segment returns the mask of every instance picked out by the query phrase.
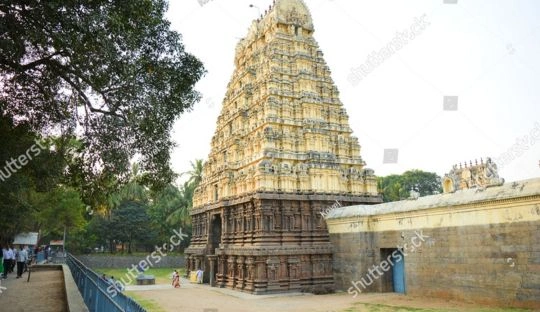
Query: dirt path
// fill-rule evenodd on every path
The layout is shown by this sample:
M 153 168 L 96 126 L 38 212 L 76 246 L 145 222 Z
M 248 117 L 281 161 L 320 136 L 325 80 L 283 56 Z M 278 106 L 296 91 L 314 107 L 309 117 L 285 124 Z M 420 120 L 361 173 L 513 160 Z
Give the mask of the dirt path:
M 262 312 L 299 312 L 310 311 L 317 312 L 352 311 L 385 311 L 374 306 L 374 310 L 365 308 L 365 304 L 378 304 L 416 308 L 439 309 L 456 309 L 453 311 L 478 311 L 478 306 L 461 302 L 454 302 L 437 299 L 415 298 L 397 294 L 362 294 L 355 298 L 346 293 L 341 293 L 325 295 L 300 294 L 294 295 L 271 295 L 257 296 L 225 289 L 213 288 L 206 286 L 187 284 L 184 281 L 182 289 L 173 289 L 163 285 L 158 285 L 139 290 L 135 287 L 130 287 L 128 294 L 134 294 L 136 298 L 152 302 L 157 311 L 224 312 L 249 312 L 253 311 Z
M 362 294 L 355 298 L 346 293 L 323 295 L 302 294 L 288 295 L 281 294 L 257 296 L 226 289 L 213 288 L 206 285 L 191 284 L 183 280 L 181 289 L 175 289 L 167 284 L 161 284 L 150 286 L 129 286 L 126 293 L 151 303 L 153 307 L 148 312 L 156 311 L 165 312 L 171 311 L 206 312 L 276 312 L 316 312 L 391 311 L 388 309 L 377 305 L 432 309 L 434 312 L 449 308 L 453 311 L 478 311 L 479 307 L 472 304 L 438 299 L 418 298 L 394 294 Z M 26 282 L 26 274 L 20 279 L 16 279 L 13 274 L 6 280 L 2 280 L 2 286 L 7 288 L 0 295 L 0 312 L 18 312 L 22 311 L 41 312 L 66 312 L 62 271 L 58 270 L 33 272 L 30 283 Z M 413 311 L 408 309 L 402 311 Z
M 32 272 L 30 282 L 27 284 L 27 273 L 24 273 L 22 278 L 16 279 L 16 274 L 9 274 L 7 279 L 1 281 L 1 286 L 5 288 L 0 295 L 0 311 L 5 312 L 61 312 L 68 311 L 65 305 L 66 301 L 64 289 L 63 274 L 61 270 L 48 270 L 46 271 L 40 271 Z

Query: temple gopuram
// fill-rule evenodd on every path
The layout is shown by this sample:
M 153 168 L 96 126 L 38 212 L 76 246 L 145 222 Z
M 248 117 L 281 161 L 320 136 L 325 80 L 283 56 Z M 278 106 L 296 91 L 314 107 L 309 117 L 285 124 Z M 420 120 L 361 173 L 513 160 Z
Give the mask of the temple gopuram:
M 188 274 L 198 269 L 204 270 L 204 280 L 213 286 L 229 288 L 257 294 L 293 291 L 328 292 L 334 289 L 333 266 L 333 249 L 323 215 L 330 207 L 382 203 L 373 170 L 367 169 L 360 155 L 360 146 L 348 123 L 348 116 L 339 98 L 339 93 L 331 77 L 331 73 L 313 36 L 314 29 L 309 10 L 302 0 L 277 0 L 261 17 L 253 22 L 246 37 L 236 46 L 235 67 L 224 98 L 215 133 L 211 142 L 211 150 L 203 170 L 203 178 L 194 195 L 191 214 L 193 229 L 191 244 L 185 251 Z

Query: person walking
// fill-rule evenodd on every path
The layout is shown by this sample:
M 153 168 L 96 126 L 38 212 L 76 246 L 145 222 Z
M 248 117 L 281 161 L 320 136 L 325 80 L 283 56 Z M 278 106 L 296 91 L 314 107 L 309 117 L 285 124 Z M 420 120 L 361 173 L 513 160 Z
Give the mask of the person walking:
M 20 246 L 19 245 L 19 249 L 16 254 L 17 268 L 17 274 L 16 278 L 21 278 L 22 276 L 25 265 L 28 259 L 28 254 L 26 250 L 26 245 L 24 248 L 20 248 Z
M 180 276 L 176 269 L 175 271 L 174 269 L 173 275 L 172 286 L 175 288 L 179 288 L 180 286 Z
M 9 251 L 8 249 L 10 256 L 10 268 L 9 272 L 12 273 L 14 272 L 14 270 L 16 262 L 15 255 L 16 249 L 11 246 L 10 244 Z
M 6 280 L 11 267 L 11 258 L 12 250 L 8 247 L 10 246 L 7 246 L 2 249 L 3 259 L 3 278 Z
M 0 279 L 3 278 L 3 270 L 4 272 L 3 266 L 4 268 L 3 263 L 4 256 L 3 253 L 4 248 L 1 244 L 0 246 L 0 251 L 1 249 L 2 253 L 0 253 Z
M 202 284 L 203 282 L 203 271 L 199 268 L 196 273 L 197 281 L 198 284 Z

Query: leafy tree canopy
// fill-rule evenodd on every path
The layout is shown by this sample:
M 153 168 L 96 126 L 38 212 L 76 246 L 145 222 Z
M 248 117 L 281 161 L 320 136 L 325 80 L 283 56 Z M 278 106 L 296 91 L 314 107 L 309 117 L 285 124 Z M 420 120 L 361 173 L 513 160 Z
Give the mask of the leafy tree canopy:
M 45 193 L 37 193 L 33 194 L 32 199 L 33 206 L 36 211 L 32 216 L 33 221 L 38 223 L 38 229 L 40 229 L 41 235 L 46 236 L 50 233 L 62 233 L 65 227 L 67 230 L 74 229 L 81 229 L 86 223 L 83 217 L 85 210 L 85 204 L 81 201 L 80 194 L 75 189 L 60 186 L 49 192 Z
M 0 115 L 0 141 L 2 145 L 0 151 L 0 241 L 7 241 L 20 231 L 37 230 L 39 226 L 36 217 L 45 208 L 36 203 L 36 194 L 42 194 L 39 196 L 48 196 L 49 192 L 54 192 L 61 180 L 64 167 L 64 159 L 58 148 L 54 149 L 50 148 L 54 143 L 50 140 L 44 141 L 39 139 L 26 123 L 20 123 L 16 125 L 11 117 Z
M 409 198 L 411 190 L 418 192 L 420 196 L 432 195 L 442 192 L 441 177 L 435 173 L 427 172 L 420 170 L 409 170 L 400 175 L 391 175 L 384 177 L 379 177 L 378 180 L 379 188 L 383 195 L 383 201 L 386 202 L 396 201 Z
M 133 166 L 130 174 L 129 181 L 117 190 L 103 196 L 98 204 L 93 206 L 93 213 L 89 218 L 91 219 L 86 228 L 77 232 L 70 238 L 72 251 L 89 251 L 101 245 L 106 247 L 111 252 L 116 252 L 119 241 L 123 252 L 126 245 L 127 251 L 131 252 L 133 248 L 139 249 L 153 250 L 155 245 L 161 246 L 164 242 L 168 242 L 172 234 L 180 227 L 188 236 L 176 247 L 181 250 L 189 245 L 192 230 L 191 225 L 190 210 L 192 206 L 193 193 L 200 181 L 202 176 L 203 161 L 198 159 L 191 163 L 193 169 L 186 173 L 189 179 L 179 187 L 173 184 L 169 184 L 158 190 L 152 191 L 141 185 L 141 176 L 137 165 Z M 114 184 L 114 180 L 109 182 Z M 113 189 L 109 187 L 105 189 Z
M 170 130 L 176 118 L 195 103 L 201 96 L 192 88 L 204 73 L 203 65 L 198 59 L 184 50 L 180 34 L 170 29 L 170 23 L 163 17 L 168 5 L 165 0 L 55 0 L 39 1 L 14 0 L 0 2 L 0 110 L 18 122 L 27 122 L 33 130 L 46 134 L 62 134 L 75 135 L 82 139 L 83 170 L 90 178 L 105 172 L 124 178 L 129 169 L 129 160 L 138 155 L 147 182 L 168 183 L 173 177 L 169 164 L 170 150 L 174 145 L 170 138 Z
M 152 238 L 153 234 L 151 230 L 151 224 L 150 219 L 147 213 L 147 206 L 142 203 L 130 201 L 123 201 L 118 208 L 113 213 L 110 223 L 109 231 L 111 231 L 115 235 L 115 239 L 123 242 L 127 242 L 128 248 L 128 253 L 131 253 L 132 244 L 135 240 L 142 241 Z

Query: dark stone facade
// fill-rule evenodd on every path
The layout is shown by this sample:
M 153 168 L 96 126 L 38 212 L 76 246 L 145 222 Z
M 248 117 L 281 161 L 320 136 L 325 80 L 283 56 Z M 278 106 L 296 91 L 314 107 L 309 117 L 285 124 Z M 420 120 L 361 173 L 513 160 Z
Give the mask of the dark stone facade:
M 356 203 L 380 203 L 380 197 L 362 197 L 257 193 L 237 200 L 225 201 L 200 209 L 192 215 L 193 233 L 190 247 L 185 251 L 187 259 L 186 266 L 188 272 L 201 268 L 205 271 L 204 281 L 219 287 L 225 287 L 257 294 L 292 291 L 331 292 L 334 288 L 332 265 L 333 259 L 333 248 L 330 242 L 325 220 L 321 213 L 333 205 L 350 205 Z

